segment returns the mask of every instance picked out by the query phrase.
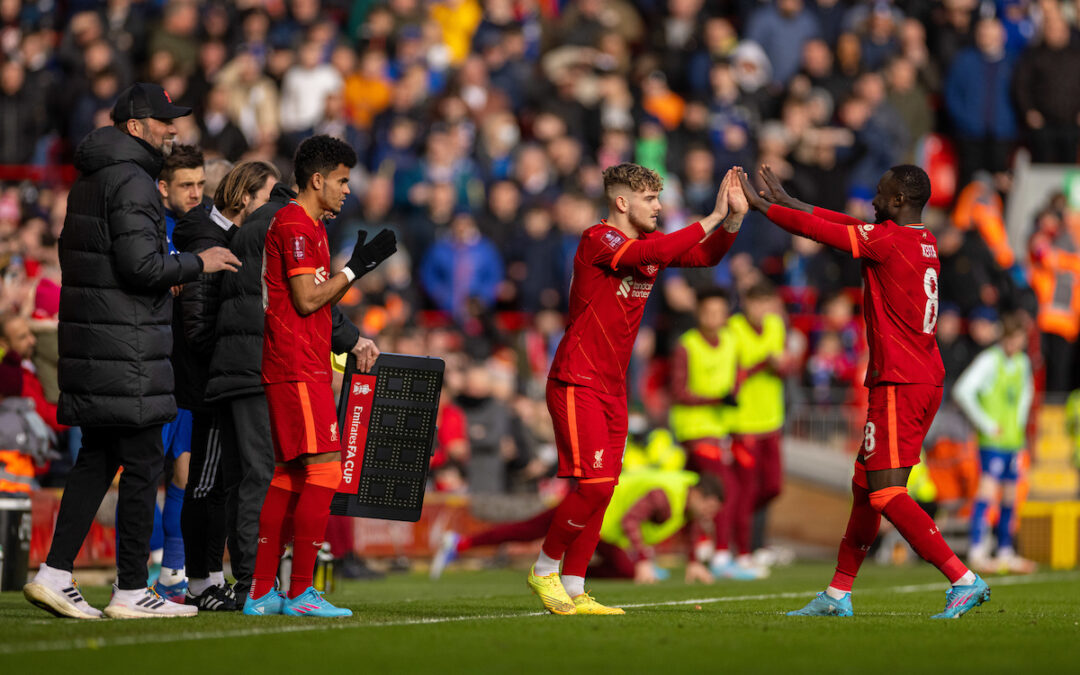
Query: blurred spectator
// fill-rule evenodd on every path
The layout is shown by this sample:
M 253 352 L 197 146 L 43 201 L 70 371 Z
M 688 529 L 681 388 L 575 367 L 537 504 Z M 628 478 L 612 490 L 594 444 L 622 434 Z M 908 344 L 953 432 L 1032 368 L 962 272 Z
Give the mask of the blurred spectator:
M 310 40 L 299 47 L 297 63 L 287 70 L 281 85 L 280 112 L 281 129 L 284 133 L 297 136 L 308 135 L 323 116 L 327 96 L 341 91 L 344 85 L 342 76 L 332 65 L 322 62 L 322 46 Z
M 463 390 L 455 400 L 465 414 L 467 429 L 469 456 L 466 470 L 469 492 L 475 494 L 505 493 L 508 486 L 507 463 L 516 456 L 517 450 L 511 435 L 511 411 L 500 401 L 493 396 L 492 372 L 482 363 L 473 363 L 466 370 Z
M 886 79 L 888 87 L 888 94 L 886 100 L 889 106 L 894 109 L 906 128 L 908 141 L 905 145 L 900 161 L 909 162 L 915 161 L 915 146 L 934 129 L 934 114 L 930 101 L 930 94 L 919 80 L 916 65 L 905 57 L 896 57 L 889 64 L 886 70 Z
M 449 313 L 457 320 L 464 319 L 467 301 L 474 298 L 488 308 L 494 303 L 497 286 L 503 278 L 503 263 L 500 255 L 491 242 L 480 233 L 471 214 L 459 211 L 453 218 L 448 231 L 431 246 L 420 266 L 420 280 L 426 293 L 438 309 Z
M 848 401 L 848 392 L 853 384 L 855 369 L 855 364 L 846 354 L 839 335 L 834 332 L 826 332 L 818 337 L 816 348 L 810 356 L 806 366 L 806 383 L 811 391 L 811 400 L 817 404 L 840 404 Z
M 554 228 L 550 212 L 544 207 L 536 206 L 525 211 L 522 221 L 524 225 L 513 234 L 513 240 L 509 248 L 507 278 L 516 284 L 520 307 L 527 312 L 535 312 L 545 309 L 557 309 L 562 307 L 562 289 L 565 282 L 565 272 L 562 262 L 562 238 Z
M 204 112 L 200 119 L 201 129 L 201 145 L 206 153 L 217 153 L 231 162 L 236 162 L 248 149 L 248 141 L 242 131 L 232 120 L 229 115 L 229 90 L 223 86 L 215 86 L 208 92 L 203 108 Z
M 808 41 L 822 36 L 821 25 L 816 15 L 804 7 L 803 0 L 776 0 L 771 4 L 760 7 L 751 14 L 746 24 L 745 37 L 761 46 L 769 56 L 772 69 L 772 76 L 774 83 L 785 84 L 798 70 L 802 55 L 803 46 Z
M 26 80 L 24 67 L 17 60 L 9 60 L 0 65 L 0 146 L 0 163 L 9 164 L 28 164 L 33 157 L 36 141 L 42 131 L 40 113 L 35 107 L 31 91 L 25 86 Z
M 963 319 L 958 307 L 954 304 L 949 302 L 940 302 L 939 313 L 936 331 L 936 336 L 945 369 L 944 397 L 947 399 L 951 386 L 976 355 L 971 342 L 962 331 L 963 325 Z
M 1004 172 L 1009 166 L 1009 154 L 1016 138 L 1017 126 L 1010 89 L 1016 57 L 1005 50 L 1005 33 L 1000 21 L 992 17 L 978 21 L 975 34 L 975 47 L 965 49 L 959 53 L 949 69 L 944 93 L 946 108 L 956 133 L 960 166 L 959 183 L 965 185 L 978 169 L 986 169 L 994 173 Z
M 1034 162 L 1076 163 L 1080 141 L 1080 87 L 1062 86 L 1061 78 L 1063 73 L 1080 72 L 1080 48 L 1064 18 L 1058 12 L 1048 12 L 1045 17 L 1041 43 L 1026 51 L 1021 57 L 1016 69 L 1013 82 L 1016 102 L 1028 130 Z

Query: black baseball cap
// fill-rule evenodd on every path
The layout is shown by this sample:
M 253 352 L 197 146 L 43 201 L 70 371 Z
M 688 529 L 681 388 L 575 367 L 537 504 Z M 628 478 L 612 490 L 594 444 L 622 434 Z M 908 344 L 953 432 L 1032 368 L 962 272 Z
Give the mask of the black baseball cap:
M 170 96 L 161 86 L 153 83 L 145 83 L 137 82 L 120 93 L 112 111 L 111 115 L 114 122 L 122 122 L 132 119 L 154 118 L 165 120 L 169 120 L 189 115 L 192 108 L 174 105 Z

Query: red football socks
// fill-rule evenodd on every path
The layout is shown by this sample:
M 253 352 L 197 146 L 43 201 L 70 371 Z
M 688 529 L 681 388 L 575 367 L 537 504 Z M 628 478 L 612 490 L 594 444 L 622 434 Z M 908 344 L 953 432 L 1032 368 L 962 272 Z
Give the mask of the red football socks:
M 850 592 L 861 565 L 876 537 L 880 526 L 880 514 L 870 504 L 869 491 L 853 482 L 852 489 L 854 499 L 845 534 L 840 544 L 836 570 L 830 586 L 841 591 Z
M 268 491 L 260 513 L 259 539 L 250 595 L 252 599 L 259 599 L 274 590 L 274 584 L 284 547 L 289 538 L 283 535 L 283 529 L 287 521 L 287 514 L 293 511 L 300 496 L 300 492 L 294 492 L 282 486 L 282 481 L 275 471 L 275 478 Z M 278 468 L 282 473 L 286 470 Z
M 563 561 L 562 572 L 563 577 L 572 576 L 584 578 L 589 564 L 600 540 L 600 533 L 607 505 L 610 500 L 610 494 L 601 507 L 597 508 L 590 517 L 586 526 L 567 548 Z M 613 487 L 615 483 L 607 483 Z M 572 596 L 578 594 L 573 592 Z M 568 589 L 568 593 L 572 592 Z
M 288 597 L 292 599 L 304 593 L 313 583 L 313 573 L 318 553 L 324 541 L 331 502 L 340 482 L 341 476 L 340 462 L 336 460 L 332 462 L 304 465 L 303 470 L 305 481 L 294 512 L 293 560 Z
M 614 480 L 596 483 L 579 483 L 575 491 L 569 494 L 557 508 L 543 544 L 542 549 L 545 554 L 556 561 L 561 559 L 573 541 L 587 529 L 591 518 L 597 512 L 601 512 L 601 517 L 609 502 L 614 489 Z
M 883 509 L 882 513 L 897 529 L 919 555 L 939 569 L 951 583 L 955 583 L 969 571 L 947 544 L 934 520 L 905 492 L 892 498 Z

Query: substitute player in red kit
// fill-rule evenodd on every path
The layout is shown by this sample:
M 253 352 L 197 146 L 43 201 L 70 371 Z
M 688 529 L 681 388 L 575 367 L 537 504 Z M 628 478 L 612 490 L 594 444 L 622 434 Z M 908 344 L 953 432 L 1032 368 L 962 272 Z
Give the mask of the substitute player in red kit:
M 935 238 L 922 224 L 922 211 L 931 194 L 930 180 L 923 170 L 910 164 L 892 167 L 880 179 L 873 202 L 877 223 L 870 223 L 801 202 L 788 195 L 767 165 L 760 172 L 766 189 L 757 194 L 743 172 L 739 181 L 750 205 L 786 230 L 848 252 L 861 261 L 864 290 L 863 308 L 870 358 L 865 384 L 869 389 L 869 403 L 863 441 L 856 461 L 852 487 L 854 500 L 845 535 L 841 541 L 835 575 L 828 588 L 803 608 L 788 614 L 796 616 L 852 616 L 851 590 L 858 570 L 877 534 L 882 514 L 890 521 L 920 556 L 937 567 L 950 581 L 945 610 L 932 618 L 957 618 L 990 598 L 987 583 L 966 567 L 948 546 L 932 518 L 909 496 L 906 486 L 912 466 L 918 463 L 922 442 L 941 401 L 944 370 L 934 335 L 937 321 L 939 264 Z
M 714 211 L 694 224 L 668 235 L 656 231 L 662 180 L 653 170 L 626 162 L 604 171 L 605 191 L 609 207 L 609 219 L 584 231 L 576 253 L 570 294 L 569 323 L 556 352 L 549 375 L 546 398 L 553 421 L 559 457 L 559 477 L 576 479 L 576 487 L 558 506 L 536 562 L 528 576 L 528 585 L 551 613 L 560 614 L 624 614 L 622 609 L 607 607 L 595 601 L 584 589 L 586 569 L 598 543 L 604 515 L 620 473 L 627 434 L 626 372 L 647 299 L 659 272 L 666 267 L 700 267 L 716 265 L 730 248 L 748 208 L 731 169 L 719 188 Z
M 312 576 L 317 554 L 325 534 L 331 500 L 342 478 L 336 408 L 331 387 L 331 306 L 340 300 L 354 280 L 374 268 L 397 250 L 395 236 L 385 229 L 368 242 L 362 230 L 348 264 L 338 273 L 330 275 L 330 252 L 323 218 L 337 215 L 348 192 L 349 171 L 356 163 L 356 155 L 350 146 L 329 136 L 314 136 L 299 144 L 294 161 L 294 173 L 299 190 L 297 198 L 276 213 L 267 232 L 263 261 L 264 336 L 262 362 L 262 380 L 269 410 L 277 466 L 260 514 L 259 541 L 250 596 L 244 604 L 245 615 L 350 616 L 352 611 L 334 606 L 312 587 Z M 292 516 L 293 561 L 288 598 L 273 589 L 279 561 L 289 537 L 283 526 Z M 358 369 L 369 370 L 379 353 L 373 342 L 359 357 Z

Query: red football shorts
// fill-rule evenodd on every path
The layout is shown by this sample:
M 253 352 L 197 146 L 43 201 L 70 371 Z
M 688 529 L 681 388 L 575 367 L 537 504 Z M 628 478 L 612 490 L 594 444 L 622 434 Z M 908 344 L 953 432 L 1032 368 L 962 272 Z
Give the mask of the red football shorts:
M 559 477 L 580 479 L 613 478 L 617 480 L 621 472 L 627 434 L 628 413 L 625 397 L 606 394 L 591 388 L 568 384 L 551 379 L 547 381 L 546 397 L 547 405 L 552 418 L 559 458 Z
M 338 429 L 337 412 L 330 383 L 284 382 L 264 385 L 269 411 L 276 462 L 287 462 L 303 455 L 341 451 Z
M 907 384 L 885 385 L 870 387 L 867 421 L 863 431 L 863 440 L 856 462 L 867 471 L 873 471 L 914 466 L 919 463 L 922 444 L 926 434 L 938 410 L 942 396 L 942 387 L 928 384 Z

